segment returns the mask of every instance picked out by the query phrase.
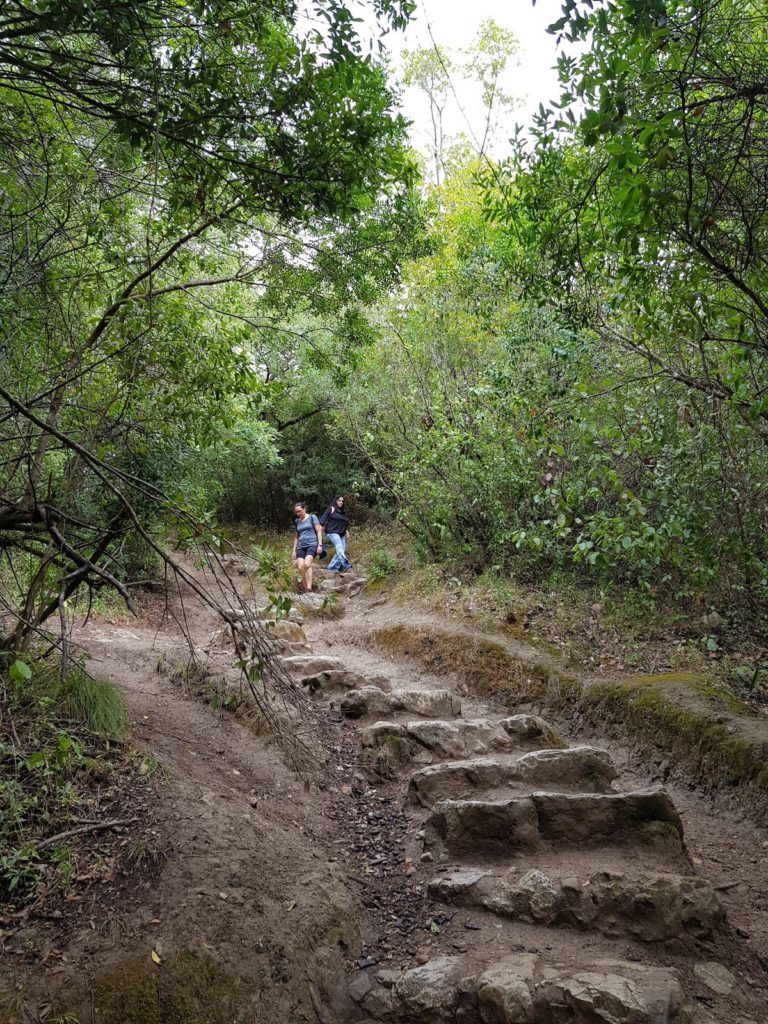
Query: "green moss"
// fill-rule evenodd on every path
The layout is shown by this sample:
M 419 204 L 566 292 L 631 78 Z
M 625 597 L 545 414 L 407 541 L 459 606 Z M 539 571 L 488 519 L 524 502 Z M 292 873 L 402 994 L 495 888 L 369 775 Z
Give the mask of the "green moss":
M 664 673 L 645 675 L 630 678 L 628 682 L 633 685 L 640 685 L 644 686 L 653 685 L 660 685 L 676 683 L 698 687 L 705 682 L 704 677 L 693 673 L 683 672 L 669 672 Z
M 682 686 L 687 688 L 697 695 L 708 700 L 709 702 L 727 706 L 730 710 L 738 714 L 751 715 L 752 711 L 747 703 L 736 696 L 728 690 L 714 686 L 708 677 L 699 674 L 687 672 L 671 672 L 631 677 L 627 681 L 627 685 L 638 686 Z
M 408 746 L 404 737 L 393 734 L 387 734 L 379 740 L 378 747 L 385 747 L 392 757 L 397 760 L 402 760 L 408 755 Z

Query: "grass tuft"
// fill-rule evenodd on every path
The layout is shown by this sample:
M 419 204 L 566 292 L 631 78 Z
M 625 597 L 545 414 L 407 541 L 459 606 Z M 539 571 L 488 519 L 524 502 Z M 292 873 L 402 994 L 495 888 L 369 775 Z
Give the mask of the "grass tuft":
M 61 693 L 61 698 L 70 717 L 91 731 L 105 737 L 116 739 L 124 739 L 129 731 L 129 719 L 122 694 L 116 686 L 107 680 L 91 678 L 82 671 L 75 669 L 69 673 Z

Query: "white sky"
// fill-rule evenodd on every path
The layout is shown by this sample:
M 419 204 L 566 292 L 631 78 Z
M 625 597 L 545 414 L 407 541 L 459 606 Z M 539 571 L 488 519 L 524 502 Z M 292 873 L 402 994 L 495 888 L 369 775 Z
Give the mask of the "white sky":
M 385 38 L 385 45 L 392 55 L 394 66 L 400 71 L 400 54 L 403 49 L 427 48 L 432 46 L 426 22 L 430 23 L 435 41 L 441 46 L 455 51 L 469 45 L 476 35 L 482 21 L 490 17 L 501 26 L 512 31 L 520 42 L 519 66 L 511 68 L 504 83 L 505 90 L 521 100 L 520 106 L 508 114 L 500 129 L 494 153 L 502 157 L 506 148 L 504 140 L 511 134 L 515 123 L 527 124 L 540 104 L 559 97 L 556 72 L 552 70 L 557 57 L 555 37 L 546 32 L 546 27 L 561 16 L 561 0 L 537 0 L 535 8 L 531 0 L 419 0 L 418 9 L 405 33 L 390 33 Z M 424 152 L 428 150 L 429 122 L 427 101 L 416 90 L 408 89 L 403 94 L 404 114 L 414 123 L 411 132 L 413 144 Z M 453 81 L 466 115 L 477 137 L 482 136 L 485 119 L 479 93 L 458 76 Z M 450 102 L 446 115 L 446 130 L 450 135 L 462 131 L 469 135 L 466 123 L 454 104 Z

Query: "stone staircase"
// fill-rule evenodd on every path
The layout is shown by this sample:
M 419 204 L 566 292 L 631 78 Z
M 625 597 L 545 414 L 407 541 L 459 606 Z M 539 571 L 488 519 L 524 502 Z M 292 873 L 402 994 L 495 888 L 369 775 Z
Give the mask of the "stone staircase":
M 383 661 L 380 672 L 350 671 L 342 658 L 301 654 L 283 658 L 283 665 L 322 702 L 359 728 L 360 767 L 368 784 L 401 803 L 409 829 L 409 854 L 424 893 L 459 937 L 448 949 L 407 970 L 379 969 L 375 958 L 352 978 L 349 990 L 360 1011 L 354 1020 L 430 1024 L 759 1024 L 754 1000 L 741 981 L 719 962 L 702 962 L 727 927 L 715 890 L 696 874 L 685 847 L 682 822 L 673 801 L 664 788 L 624 789 L 609 751 L 595 746 L 571 745 L 545 720 L 532 714 L 463 716 L 461 702 L 452 688 L 436 682 L 405 684 L 393 679 L 390 665 Z

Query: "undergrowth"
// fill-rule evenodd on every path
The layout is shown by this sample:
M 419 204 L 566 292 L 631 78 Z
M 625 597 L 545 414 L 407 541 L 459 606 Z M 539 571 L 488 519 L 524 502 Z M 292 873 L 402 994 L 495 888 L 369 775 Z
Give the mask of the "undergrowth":
M 117 794 L 116 779 L 127 762 L 122 742 L 128 735 L 128 718 L 120 693 L 111 683 L 91 678 L 76 665 L 61 682 L 54 664 L 7 655 L 0 667 L 0 903 L 23 901 L 42 887 L 67 889 L 75 874 L 78 860 L 77 846 L 70 837 L 55 838 L 94 816 L 109 817 L 110 799 Z
M 392 593 L 398 600 L 509 635 L 557 657 L 568 669 L 577 669 L 608 678 L 681 671 L 695 673 L 722 690 L 744 700 L 757 710 L 768 707 L 768 652 L 762 640 L 745 632 L 737 622 L 705 604 L 685 609 L 659 596 L 652 600 L 622 587 L 576 585 L 573 581 L 554 574 L 536 583 L 518 580 L 493 568 L 478 574 L 458 563 L 449 566 L 431 564 L 416 566 L 397 579 Z

